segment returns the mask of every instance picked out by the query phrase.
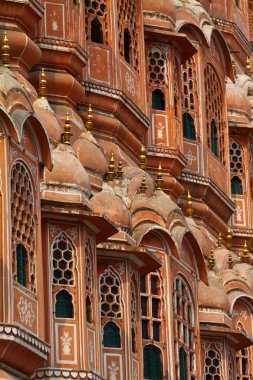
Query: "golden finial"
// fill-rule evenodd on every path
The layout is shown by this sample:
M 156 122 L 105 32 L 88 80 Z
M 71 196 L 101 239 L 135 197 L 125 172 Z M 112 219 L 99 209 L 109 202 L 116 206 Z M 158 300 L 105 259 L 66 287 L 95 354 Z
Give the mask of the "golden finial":
M 46 99 L 47 89 L 47 82 L 44 68 L 41 68 L 41 71 L 39 83 L 39 97 L 42 99 Z
M 230 250 L 232 246 L 232 233 L 230 228 L 227 229 L 226 242 L 226 246 L 227 250 Z
M 245 241 L 242 254 L 241 257 L 241 261 L 245 263 L 247 263 L 249 259 L 249 250 L 247 245 L 247 241 L 245 239 Z
M 222 235 L 220 232 L 218 235 L 217 243 L 217 247 L 220 248 L 221 248 L 222 244 Z
M 87 131 L 91 132 L 93 127 L 93 117 L 91 104 L 89 104 L 88 108 L 85 122 L 85 126 Z
M 7 33 L 4 31 L 3 35 L 2 44 L 2 62 L 4 67 L 9 67 L 10 55 L 10 47 L 9 42 L 7 37 Z
M 213 270 L 215 263 L 214 252 L 214 248 L 212 248 L 208 259 L 208 266 L 210 270 Z
M 232 254 L 231 251 L 229 251 L 228 256 L 228 266 L 231 270 L 233 266 Z
M 245 70 L 245 74 L 250 77 L 251 77 L 251 62 L 249 57 L 247 55 Z
M 122 178 L 123 172 L 123 167 L 122 162 L 120 159 L 118 166 L 117 176 L 118 178 Z
M 161 163 L 159 163 L 157 171 L 157 177 L 156 182 L 157 190 L 162 190 L 163 179 L 162 178 L 162 168 Z
M 237 74 L 236 65 L 235 60 L 233 56 L 231 56 L 232 69 L 233 71 L 234 77 L 236 80 Z
M 186 199 L 187 197 L 187 204 L 186 211 L 188 216 L 191 217 L 192 217 L 193 213 L 194 209 L 193 211 L 192 203 L 191 199 L 192 199 L 190 192 L 188 191 L 187 195 Z
M 144 170 L 146 170 L 146 150 L 143 144 L 141 147 L 139 158 L 140 158 L 140 160 L 139 167 Z
M 115 162 L 114 155 L 112 152 L 108 167 L 108 179 L 110 182 L 114 180 L 115 176 Z
M 147 188 L 146 181 L 146 175 L 143 175 L 140 189 L 142 193 L 146 193 L 145 192 Z
M 70 145 L 70 139 L 72 135 L 71 131 L 71 127 L 69 113 L 66 113 L 65 123 L 64 128 L 64 133 L 62 133 L 62 140 L 64 144 Z

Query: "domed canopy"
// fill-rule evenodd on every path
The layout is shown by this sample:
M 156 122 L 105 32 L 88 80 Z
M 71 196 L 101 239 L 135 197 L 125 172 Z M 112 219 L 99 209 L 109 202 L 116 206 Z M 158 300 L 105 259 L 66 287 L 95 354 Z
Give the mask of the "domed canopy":
M 90 132 L 83 132 L 79 137 L 73 144 L 73 148 L 77 155 L 81 163 L 84 167 L 103 175 L 107 172 L 107 163 L 105 158 L 97 142 L 94 138 Z
M 94 211 L 103 214 L 109 218 L 113 222 L 119 225 L 124 228 L 131 229 L 132 227 L 131 219 L 130 214 L 128 209 L 120 197 L 108 191 L 101 191 L 103 192 L 96 193 L 91 200 L 91 202 L 94 206 Z
M 174 3 L 173 1 L 163 0 L 158 1 L 150 0 L 143 0 L 143 9 L 149 11 L 154 12 L 161 13 L 170 17 L 173 19 L 175 19 L 175 10 Z
M 206 285 L 201 281 L 198 282 L 198 300 L 199 306 L 208 307 L 216 309 L 221 309 L 225 310 L 229 312 L 230 307 L 229 306 L 229 302 L 228 297 L 219 281 L 216 277 L 209 273 L 209 286 Z
M 249 99 L 245 90 L 239 86 L 231 82 L 226 84 L 228 85 L 226 87 L 227 91 L 226 90 L 227 97 L 227 106 L 229 111 L 236 111 L 243 112 L 248 117 L 250 117 L 251 111 L 251 107 Z
M 33 104 L 34 111 L 37 117 L 38 117 L 45 128 L 50 139 L 54 140 L 56 142 L 60 142 L 61 138 L 62 129 L 56 117 L 47 100 L 46 99 L 38 98 Z
M 45 182 L 49 182 L 65 184 L 70 184 L 75 186 L 79 186 L 89 194 L 90 189 L 90 185 L 88 176 L 85 170 L 73 151 L 71 147 L 65 144 L 59 144 L 52 152 L 53 156 L 53 160 L 54 164 L 52 172 L 45 170 Z

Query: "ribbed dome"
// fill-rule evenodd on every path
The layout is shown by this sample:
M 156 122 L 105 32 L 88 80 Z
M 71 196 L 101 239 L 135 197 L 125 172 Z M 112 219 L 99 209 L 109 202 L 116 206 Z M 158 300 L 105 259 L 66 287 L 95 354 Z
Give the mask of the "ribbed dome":
M 210 308 L 221 309 L 228 311 L 229 311 L 229 302 L 228 297 L 223 288 L 216 277 L 211 273 L 209 271 L 209 286 L 206 285 L 201 281 L 198 282 L 198 300 L 199 306 L 210 307 Z
M 73 148 L 77 155 L 81 163 L 84 167 L 89 169 L 102 175 L 106 174 L 107 168 L 107 163 L 105 158 L 97 142 L 94 138 L 90 132 L 83 132 L 79 137 L 73 144 Z
M 49 182 L 80 186 L 81 187 L 88 192 L 90 191 L 90 185 L 88 176 L 85 170 L 73 151 L 71 147 L 65 144 L 59 144 L 52 152 L 54 166 L 52 172 L 45 170 L 45 176 L 44 181 Z
M 111 221 L 116 223 L 125 228 L 130 229 L 132 228 L 131 219 L 130 214 L 128 209 L 120 197 L 108 191 L 101 191 L 103 192 L 96 193 L 91 200 L 91 201 L 94 206 L 94 211 L 103 214 L 108 217 Z
M 232 83 L 227 83 L 226 89 L 227 89 L 226 93 L 227 97 L 227 106 L 229 111 L 237 111 L 235 110 L 241 111 L 250 116 L 251 112 L 251 108 L 250 101 L 245 90 L 239 86 L 231 82 Z
M 33 104 L 34 111 L 36 115 L 38 117 L 45 128 L 50 139 L 51 139 L 57 142 L 60 142 L 61 138 L 62 129 L 56 117 L 47 100 L 45 99 L 37 99 Z

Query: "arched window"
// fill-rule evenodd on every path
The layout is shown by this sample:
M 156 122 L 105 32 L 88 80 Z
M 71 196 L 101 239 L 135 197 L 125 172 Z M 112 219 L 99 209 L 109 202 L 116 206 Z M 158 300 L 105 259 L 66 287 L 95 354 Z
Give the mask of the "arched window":
M 120 334 L 120 330 L 118 326 L 114 323 L 113 322 L 109 322 L 104 326 L 103 333 L 103 345 L 104 347 L 115 348 L 119 348 L 121 347 Z
M 103 33 L 102 26 L 98 18 L 94 18 L 91 22 L 91 41 L 94 42 L 98 43 L 103 44 Z
M 234 195 L 243 195 L 243 189 L 242 182 L 240 178 L 236 176 L 234 176 L 231 180 L 231 193 Z
M 192 380 L 196 379 L 195 370 L 195 355 L 194 332 L 194 311 L 193 304 L 188 285 L 186 283 L 181 277 L 176 277 L 173 284 L 173 307 L 174 329 L 175 346 L 176 364 L 176 369 L 177 377 L 181 380 L 190 378 Z
M 165 100 L 164 93 L 159 89 L 157 89 L 152 92 L 152 109 L 159 110 L 165 111 Z
M 211 150 L 213 154 L 217 157 L 218 157 L 218 134 L 216 125 L 214 119 L 213 121 L 212 119 L 210 128 L 211 130 Z
M 87 322 L 92 323 L 93 315 L 92 298 L 93 300 L 93 278 L 92 271 L 93 273 L 92 257 L 92 253 L 91 246 L 89 240 L 86 242 L 85 249 L 85 272 L 86 302 L 86 318 Z
M 53 284 L 60 285 L 74 285 L 74 264 L 73 251 L 73 247 L 70 241 L 67 236 L 62 232 L 54 241 L 52 246 L 53 266 Z
M 194 140 L 196 139 L 196 135 L 195 130 L 194 120 L 190 114 L 188 113 L 184 113 L 183 116 L 183 137 L 189 139 Z
M 216 349 L 212 348 L 206 351 L 205 355 L 204 380 L 221 380 L 221 372 L 222 374 L 221 367 L 221 359 L 220 354 Z
M 205 85 L 206 110 L 207 132 L 208 147 L 217 158 L 225 165 L 225 143 L 223 122 L 222 118 L 223 112 L 222 107 L 224 95 L 221 89 L 219 78 L 215 70 L 211 64 L 207 64 L 204 71 Z
M 179 82 L 179 66 L 176 58 L 175 57 L 173 62 L 174 86 L 174 114 L 176 118 L 178 116 L 179 98 L 180 97 L 179 90 L 180 83 Z
M 117 14 L 119 36 L 118 40 L 119 44 L 119 49 L 121 56 L 125 58 L 126 62 L 132 65 L 135 70 L 139 71 L 139 58 L 138 35 L 138 23 L 137 25 L 138 8 L 137 10 L 138 2 L 135 0 L 117 0 Z
M 108 44 L 108 25 L 107 4 L 107 0 L 85 0 L 85 27 L 86 39 L 98 43 L 103 44 Z
M 124 57 L 127 63 L 128 62 L 130 65 L 131 61 L 131 38 L 128 28 L 124 29 Z
M 237 380 L 246 380 L 251 379 L 250 375 L 252 375 L 252 371 L 250 367 L 250 361 L 251 355 L 250 348 L 246 348 L 236 352 L 236 362 L 237 376 Z
M 17 273 L 17 282 L 23 286 L 26 287 L 27 283 L 27 263 L 28 265 L 27 258 L 27 252 L 25 248 L 22 244 L 18 244 L 16 248 L 16 253 Z
M 34 219 L 35 199 L 33 190 L 32 181 L 29 171 L 21 161 L 17 161 L 13 166 L 11 172 L 11 224 L 12 228 L 11 232 L 12 240 L 12 259 L 13 279 L 34 293 L 36 293 L 35 268 L 35 264 L 36 228 Z
M 144 369 L 144 379 L 147 380 L 162 380 L 161 352 L 159 348 L 153 345 L 148 345 L 144 347 L 143 355 Z
M 142 339 L 153 340 L 159 342 L 161 341 L 161 334 L 162 314 L 161 307 L 162 299 L 160 278 L 158 273 L 152 273 L 144 278 L 142 276 L 141 283 L 141 303 L 142 325 Z
M 233 356 L 231 352 L 230 351 L 228 364 L 229 374 L 229 380 L 234 380 L 235 376 L 234 365 L 234 354 Z
M 180 376 L 180 380 L 188 380 L 187 373 L 187 356 L 186 352 L 182 346 L 179 350 L 179 360 Z
M 74 317 L 74 313 L 73 308 L 72 298 L 71 294 L 67 291 L 65 290 L 61 290 L 56 296 L 55 312 L 55 316 L 58 318 L 72 318 Z

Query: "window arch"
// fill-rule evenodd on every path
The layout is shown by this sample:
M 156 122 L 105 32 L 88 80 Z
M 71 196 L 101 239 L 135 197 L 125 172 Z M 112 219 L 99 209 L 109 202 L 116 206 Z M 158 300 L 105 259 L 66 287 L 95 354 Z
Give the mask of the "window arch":
M 126 61 L 132 65 L 135 70 L 139 71 L 139 63 L 138 40 L 138 33 L 137 14 L 138 14 L 135 0 L 117 0 L 118 21 L 119 39 L 118 37 L 119 45 L 119 49 L 121 56 L 125 58 Z M 127 59 L 128 57 L 127 51 L 129 51 L 129 60 Z M 127 44 L 130 46 L 126 50 Z
M 188 113 L 184 113 L 183 116 L 183 137 L 188 139 L 195 140 L 196 140 L 196 134 L 195 129 L 194 120 L 190 114 Z
M 98 18 L 96 16 L 91 22 L 91 41 L 94 42 L 98 43 L 103 44 L 103 34 L 102 25 Z
M 161 352 L 159 348 L 153 345 L 148 345 L 144 347 L 143 355 L 144 369 L 144 379 L 147 380 L 161 380 L 162 378 L 162 369 L 161 356 Z
M 85 277 L 86 297 L 86 318 L 87 322 L 92 323 L 93 317 L 93 309 L 92 305 L 93 295 L 93 273 L 92 256 L 92 252 L 90 244 L 90 240 L 86 241 L 85 250 Z
M 16 252 L 17 258 L 16 256 L 17 270 L 17 282 L 23 286 L 26 287 L 27 281 L 28 261 L 27 256 L 27 252 L 25 248 L 22 244 L 18 244 L 16 248 Z
M 73 318 L 74 316 L 74 312 L 72 300 L 72 295 L 66 290 L 61 290 L 60 292 L 56 294 L 55 313 L 55 317 L 58 318 Z
M 119 348 L 121 347 L 120 330 L 118 326 L 114 323 L 113 322 L 109 322 L 104 326 L 103 333 L 103 345 L 104 347 L 113 348 Z
M 184 380 L 180 376 L 190 376 L 191 380 L 196 379 L 195 372 L 195 354 L 194 331 L 194 310 L 193 303 L 188 285 L 183 279 L 184 278 L 177 276 L 173 283 L 173 307 L 174 327 L 175 349 L 175 354 L 177 358 L 176 363 L 176 371 L 178 378 Z M 186 374 L 189 369 L 190 374 Z
M 142 325 L 142 339 L 153 340 L 157 342 L 161 342 L 162 309 L 162 302 L 161 281 L 160 277 L 158 273 L 155 272 L 141 278 L 141 303 Z
M 206 349 L 205 358 L 204 376 L 204 380 L 220 380 L 222 379 L 221 374 L 222 373 L 221 366 L 221 358 L 220 353 L 213 347 L 207 350 Z
M 157 90 L 152 91 L 152 109 L 156 110 L 160 110 L 165 111 L 165 97 L 163 91 L 159 89 L 155 89 Z
M 240 178 L 236 176 L 234 176 L 231 180 L 231 193 L 234 195 L 243 195 L 243 189 L 242 182 Z
M 34 216 L 34 209 L 35 201 L 32 180 L 29 172 L 24 163 L 20 161 L 16 161 L 11 170 L 11 200 L 12 250 L 12 259 L 13 279 L 33 292 L 36 293 L 35 268 L 35 250 L 36 234 Z
M 64 285 L 68 286 L 70 285 L 74 285 L 74 260 L 73 253 L 74 249 L 72 244 L 68 238 L 63 232 L 54 240 L 52 247 L 53 269 L 53 284 L 60 285 Z
M 108 44 L 108 25 L 107 4 L 107 0 L 85 0 L 85 21 L 86 39 L 96 43 L 104 44 Z
M 219 78 L 215 70 L 212 65 L 208 63 L 205 68 L 204 72 L 205 84 L 206 113 L 207 129 L 207 133 L 208 147 L 219 160 L 225 165 L 225 153 L 224 126 L 222 121 L 223 109 L 222 110 L 223 98 Z

